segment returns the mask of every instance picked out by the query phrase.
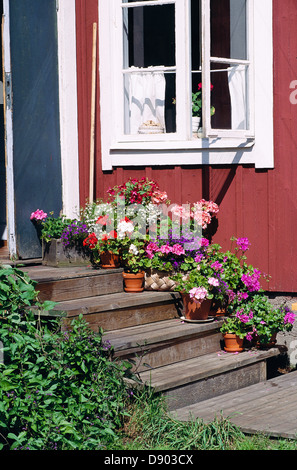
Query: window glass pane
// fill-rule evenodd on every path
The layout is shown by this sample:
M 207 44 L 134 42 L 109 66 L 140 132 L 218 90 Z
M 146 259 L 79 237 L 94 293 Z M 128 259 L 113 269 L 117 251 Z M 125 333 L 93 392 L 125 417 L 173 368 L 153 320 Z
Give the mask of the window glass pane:
M 124 34 L 124 68 L 135 66 L 137 67 L 162 66 L 175 66 L 175 7 L 172 3 L 168 5 L 152 6 L 129 8 L 123 8 Z
M 246 7 L 246 0 L 210 0 L 211 34 L 211 56 L 247 60 L 247 35 L 246 22 L 247 18 Z
M 124 58 L 123 62 L 124 74 L 124 134 L 155 134 L 176 132 L 176 107 L 174 102 L 176 95 L 175 44 L 175 9 L 174 4 L 145 7 L 123 8 Z
M 212 86 L 211 97 L 211 104 L 216 109 L 211 119 L 211 127 L 215 129 L 220 129 L 245 130 L 249 129 L 248 108 L 248 66 L 242 65 L 231 65 L 211 63 L 211 82 Z

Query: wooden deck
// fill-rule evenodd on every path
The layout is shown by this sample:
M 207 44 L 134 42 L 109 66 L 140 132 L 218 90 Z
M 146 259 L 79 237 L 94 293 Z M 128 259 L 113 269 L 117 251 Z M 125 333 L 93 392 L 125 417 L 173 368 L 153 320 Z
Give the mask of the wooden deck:
M 297 370 L 296 371 L 232 392 L 186 407 L 176 410 L 171 414 L 178 419 L 184 421 L 191 419 L 201 418 L 206 422 L 212 421 L 217 416 L 227 418 L 244 432 L 249 434 L 262 433 L 272 437 L 293 439 L 297 439 Z

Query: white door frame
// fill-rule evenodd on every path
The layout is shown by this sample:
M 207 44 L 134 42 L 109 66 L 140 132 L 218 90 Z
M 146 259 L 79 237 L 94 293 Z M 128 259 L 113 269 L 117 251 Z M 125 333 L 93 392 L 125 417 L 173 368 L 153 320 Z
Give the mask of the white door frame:
M 14 193 L 14 180 L 13 157 L 13 131 L 12 108 L 12 96 L 11 67 L 10 44 L 10 19 L 9 0 L 3 0 L 3 20 L 2 27 L 3 49 L 3 87 L 4 99 L 5 127 L 4 131 L 5 139 L 6 176 L 6 191 L 7 199 L 6 203 L 7 207 L 7 238 L 10 257 L 14 259 L 17 255 L 16 250 L 16 235 L 15 216 Z
M 63 214 L 70 218 L 78 218 L 80 213 L 79 198 L 79 169 L 78 146 L 77 95 L 77 79 L 76 56 L 76 25 L 75 0 L 58 0 L 57 5 L 58 52 L 59 74 L 59 95 L 61 154 L 62 178 L 62 186 Z

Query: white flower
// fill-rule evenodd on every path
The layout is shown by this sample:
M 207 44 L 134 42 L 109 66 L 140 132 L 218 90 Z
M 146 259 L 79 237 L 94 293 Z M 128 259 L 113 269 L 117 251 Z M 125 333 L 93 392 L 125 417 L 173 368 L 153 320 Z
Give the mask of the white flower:
M 124 220 L 123 220 L 119 222 L 117 229 L 118 236 L 121 238 L 127 233 L 132 233 L 134 229 L 133 223 L 132 222 L 128 222 Z
M 136 255 L 139 253 L 137 247 L 133 244 L 131 244 L 129 249 L 129 253 Z

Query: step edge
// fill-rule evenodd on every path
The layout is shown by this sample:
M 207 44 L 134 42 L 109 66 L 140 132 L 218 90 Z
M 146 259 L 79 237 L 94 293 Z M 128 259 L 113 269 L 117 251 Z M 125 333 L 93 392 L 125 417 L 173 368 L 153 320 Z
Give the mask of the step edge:
M 143 385 L 150 385 L 157 392 L 162 392 L 177 388 L 193 382 L 199 381 L 207 378 L 216 376 L 222 373 L 228 372 L 232 372 L 232 370 L 239 369 L 255 363 L 265 361 L 280 354 L 278 348 L 273 348 L 266 351 L 262 351 L 255 355 L 244 358 L 239 361 L 234 360 L 234 364 L 229 363 L 224 365 L 218 363 L 208 368 L 208 370 L 201 372 L 198 371 L 194 373 L 192 371 L 187 377 L 183 377 L 179 379 L 170 379 L 165 383 L 160 384 L 160 382 L 151 380 L 150 381 L 144 380 Z M 176 363 L 163 366 L 147 371 L 139 373 L 140 377 L 143 378 L 149 374 L 151 377 L 155 369 L 159 371 L 163 370 L 165 374 L 167 370 L 174 369 L 178 363 L 182 367 L 184 364 L 183 372 L 187 371 L 185 363 L 192 363 L 202 358 L 203 356 L 204 360 L 208 356 L 213 356 L 213 354 L 207 354 L 205 355 L 190 359 Z M 232 356 L 237 358 L 239 356 Z
M 148 339 L 144 337 L 133 340 L 125 340 L 119 336 L 120 337 L 116 339 L 111 336 L 108 332 L 105 336 L 108 341 L 110 341 L 113 346 L 115 351 L 124 353 L 126 351 L 133 352 L 133 350 L 137 351 L 141 347 L 157 347 L 161 344 L 165 342 L 171 343 L 179 339 L 187 339 L 203 337 L 214 335 L 218 335 L 221 333 L 219 331 L 220 325 L 216 323 L 212 328 L 205 329 L 201 330 L 197 329 L 190 330 L 188 331 L 180 329 L 173 332 L 171 331 L 166 334 L 163 332 L 157 333 L 152 337 Z M 173 321 L 178 321 L 178 318 Z
M 84 313 L 98 313 L 120 309 L 124 309 L 129 307 L 152 304 L 159 304 L 170 303 L 174 304 L 176 300 L 180 300 L 178 296 L 174 298 L 170 297 L 163 293 L 162 297 L 155 297 L 150 298 L 146 296 L 141 297 L 141 293 L 138 297 L 132 294 L 123 293 L 122 299 L 118 299 L 115 303 L 108 303 L 108 299 L 112 301 L 113 296 L 117 296 L 122 292 L 117 292 L 110 294 L 105 294 L 94 296 L 76 299 L 61 301 L 57 302 L 57 305 L 54 310 L 65 310 L 68 312 L 76 312 L 81 309 L 83 309 Z M 92 304 L 87 307 L 83 305 L 75 305 L 82 301 L 88 300 Z M 105 301 L 105 305 L 101 304 Z M 71 304 L 75 304 L 72 307 Z

